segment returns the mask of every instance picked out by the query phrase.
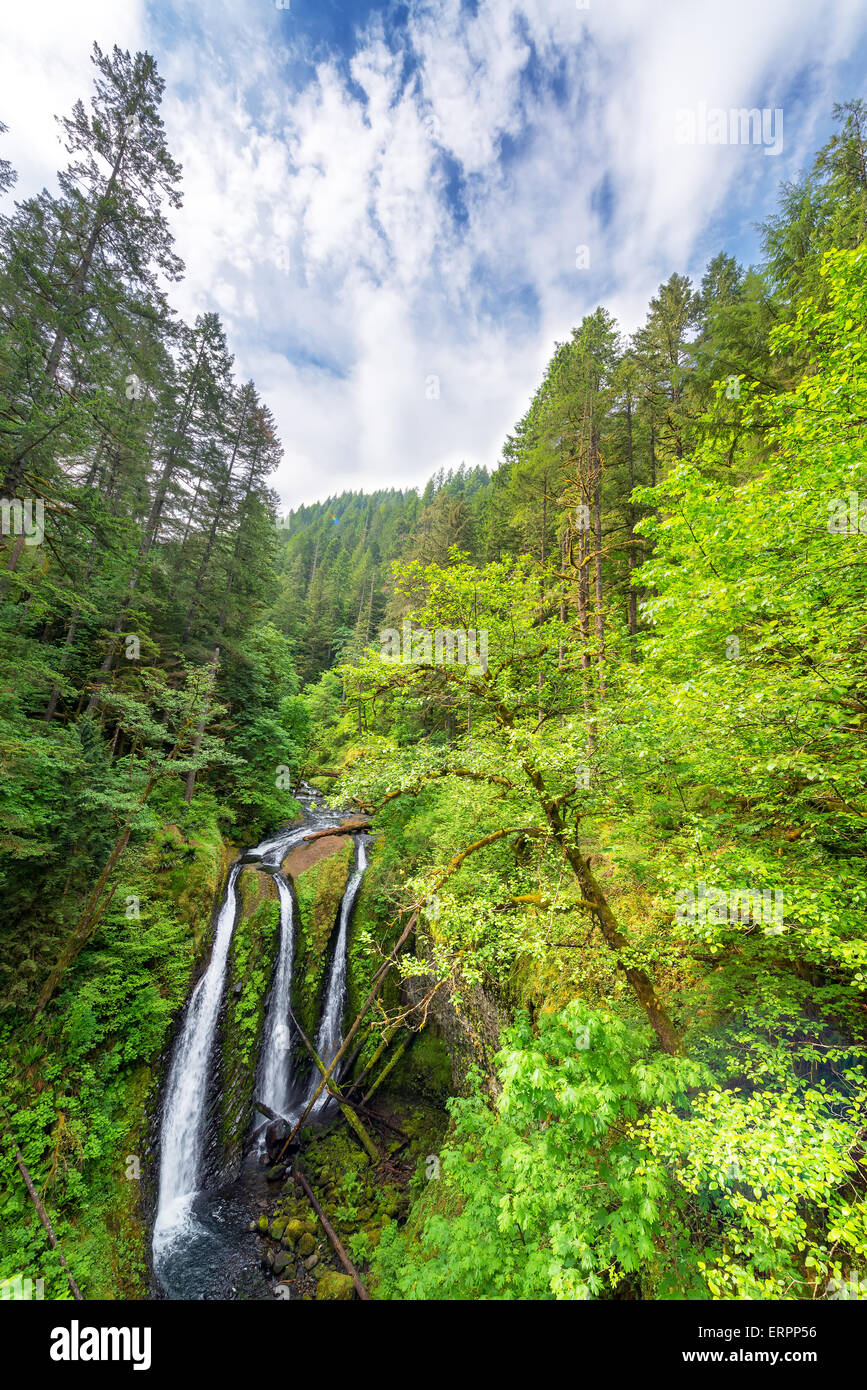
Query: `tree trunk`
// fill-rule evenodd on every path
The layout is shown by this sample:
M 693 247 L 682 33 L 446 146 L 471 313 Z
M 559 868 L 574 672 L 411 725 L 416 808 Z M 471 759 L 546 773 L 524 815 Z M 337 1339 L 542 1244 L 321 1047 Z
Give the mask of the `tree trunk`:
M 126 147 L 127 137 L 123 136 L 111 173 L 104 190 L 97 201 L 94 223 L 82 256 L 72 281 L 72 293 L 75 298 L 81 299 L 99 239 L 106 221 L 105 208 L 116 184 Z M 46 363 L 46 375 L 50 383 L 54 385 L 68 335 L 64 327 L 57 329 Z
M 203 741 L 208 712 L 208 706 L 206 702 L 197 727 L 197 731 L 192 751 L 196 754 L 200 752 Z M 192 799 L 196 778 L 196 768 L 191 768 L 187 776 L 185 791 L 185 802 L 188 806 Z M 214 649 L 211 662 L 212 678 L 215 683 L 219 662 L 220 649 L 217 645 Z
M 637 663 L 638 657 L 635 641 L 638 629 L 637 620 L 637 608 L 638 594 L 635 582 L 635 571 L 637 564 L 635 540 L 635 509 L 631 499 L 631 494 L 635 486 L 631 395 L 627 394 L 626 412 L 627 428 L 627 450 L 630 486 L 630 499 L 628 507 L 628 631 L 630 639 L 630 660 Z
M 87 704 L 86 713 L 91 713 L 99 703 L 101 696 L 101 688 L 113 667 L 119 647 L 119 638 L 125 616 L 155 540 L 180 444 L 186 436 L 194 405 L 197 379 L 205 348 L 204 333 L 180 416 L 178 435 L 169 451 L 161 473 L 139 548 L 138 555 L 128 582 L 126 591 L 117 615 L 107 653 L 101 665 L 97 685 Z
M 355 1288 L 361 1300 L 370 1302 L 370 1296 L 362 1283 L 356 1270 L 350 1261 L 339 1239 L 327 1219 L 300 1167 L 295 1163 L 294 1174 L 309 1200 L 337 1254 L 347 1273 L 351 1276 Z
M 248 405 L 248 399 L 245 393 L 243 410 L 236 434 L 227 472 L 216 505 L 203 557 L 199 569 L 193 591 L 193 597 L 186 616 L 182 642 L 186 642 L 190 634 L 198 602 L 198 594 L 202 592 L 204 580 L 209 566 L 221 514 L 227 498 Z
M 46 1232 L 51 1246 L 57 1252 L 60 1263 L 66 1274 L 67 1281 L 76 1300 L 83 1301 L 83 1296 L 67 1265 L 66 1260 L 60 1248 L 49 1217 L 32 1181 L 31 1176 L 26 1166 L 20 1149 L 14 1139 L 9 1135 L 15 1153 L 17 1165 L 40 1221 Z
M 594 528 L 595 550 L 594 560 L 595 582 L 595 629 L 600 696 L 604 698 L 606 691 L 604 610 L 603 603 L 601 494 L 602 461 L 597 444 L 594 440 L 593 447 L 594 479 Z

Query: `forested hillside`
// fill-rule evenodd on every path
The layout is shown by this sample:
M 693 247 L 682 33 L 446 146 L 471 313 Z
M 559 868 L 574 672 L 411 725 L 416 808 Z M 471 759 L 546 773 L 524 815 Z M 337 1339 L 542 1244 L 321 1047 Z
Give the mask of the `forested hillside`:
M 397 591 L 416 636 L 397 664 L 376 651 L 340 668 L 348 702 L 344 721 L 322 736 L 322 763 L 340 772 L 339 792 L 374 810 L 389 847 L 388 889 L 424 906 L 406 978 L 422 986 L 430 1013 L 479 1019 L 478 988 L 505 1004 L 514 1021 L 493 1061 L 479 1048 L 477 1088 L 456 1103 L 440 1181 L 429 1183 L 407 1226 L 388 1230 L 375 1259 L 382 1294 L 393 1298 L 787 1299 L 862 1296 L 867 1223 L 863 1173 L 865 940 L 864 623 L 865 220 L 867 110 L 859 102 L 837 109 L 838 133 L 764 226 L 765 264 L 746 271 L 721 252 L 696 286 L 676 273 L 652 297 L 645 324 L 628 340 L 601 307 L 560 345 L 492 480 L 484 541 L 460 545 L 448 565 L 408 554 L 397 568 Z M 487 630 L 489 656 L 485 670 L 425 650 L 424 630 Z
M 836 134 L 767 215 L 761 264 L 747 268 L 721 250 L 698 281 L 674 272 L 650 300 L 644 324 L 629 337 L 601 305 L 554 346 L 542 381 L 490 467 L 441 471 L 422 489 L 343 493 L 280 515 L 272 479 L 283 453 L 271 412 L 252 381 L 238 381 L 220 318 L 209 310 L 186 324 L 171 307 L 171 286 L 183 276 L 168 226 L 183 185 L 159 116 L 164 84 L 150 55 L 94 50 L 94 91 L 63 118 L 59 191 L 22 199 L 0 222 L 0 1126 L 0 1277 L 36 1269 L 51 1298 L 147 1296 L 146 1212 L 127 1160 L 153 1161 L 156 1100 L 181 1009 L 215 945 L 211 921 L 233 859 L 296 816 L 302 779 L 376 833 L 338 1021 L 348 1028 L 395 939 L 405 943 L 383 1003 L 365 1021 L 364 1066 L 404 1027 L 449 1047 L 449 1130 L 435 1167 L 420 1168 L 373 1240 L 356 1234 L 355 1257 L 376 1298 L 793 1300 L 866 1296 L 867 1285 L 867 1041 L 865 1037 L 867 545 L 867 105 L 835 107 Z M 233 947 L 232 1046 L 249 1071 L 274 978 L 274 932 L 259 901 Z M 323 900 L 299 888 L 307 990 L 320 989 L 335 910 L 333 882 Z
M 440 471 L 419 496 L 417 490 L 345 494 L 291 512 L 281 523 L 278 561 L 279 593 L 270 616 L 292 641 L 300 676 L 308 683 L 343 657 L 357 658 L 375 635 L 388 613 L 393 561 L 407 554 L 445 563 L 453 543 L 474 550 L 485 543 L 490 477 L 485 469 L 468 470 L 463 464 L 458 470 Z
M 282 453 L 270 412 L 252 382 L 238 382 L 218 316 L 205 312 L 189 325 L 175 315 L 163 287 L 181 276 L 165 214 L 180 202 L 180 171 L 166 146 L 160 108 L 164 84 L 150 55 L 94 50 L 95 92 L 60 123 L 69 161 L 60 174 L 60 193 L 24 199 L 0 224 L 0 420 L 3 574 L 0 578 L 0 819 L 0 990 L 4 1035 L 5 1120 L 17 1112 L 14 1133 L 78 1212 L 104 1185 L 111 1141 L 130 1126 L 127 1105 L 137 1066 L 154 1051 L 186 990 L 192 954 L 189 926 L 158 906 L 167 870 L 185 861 L 209 909 L 221 833 L 249 838 L 296 809 L 289 791 L 302 759 L 306 725 L 290 642 L 265 616 L 277 592 L 276 500 L 267 482 Z M 3 1153 L 7 1230 L 33 1217 L 7 1142 Z M 160 845 L 161 826 L 182 823 L 177 839 Z M 39 1224 L 25 1239 L 45 1244 Z

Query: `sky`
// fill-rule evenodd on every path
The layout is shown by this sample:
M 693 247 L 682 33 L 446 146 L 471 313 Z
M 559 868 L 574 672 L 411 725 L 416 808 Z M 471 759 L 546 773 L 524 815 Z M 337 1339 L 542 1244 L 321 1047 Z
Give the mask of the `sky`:
M 867 9 L 859 0 L 517 0 L 158 0 L 41 0 L 0 7 L 0 118 L 10 128 L 0 147 L 20 175 L 5 204 L 55 184 L 64 156 L 54 119 L 91 91 L 90 45 L 150 50 L 166 83 L 163 112 L 170 150 L 183 166 L 184 206 L 170 217 L 187 276 L 171 298 L 184 317 L 215 309 L 224 321 L 239 380 L 252 377 L 275 415 L 285 453 L 274 482 L 284 510 L 349 490 L 420 486 L 439 468 L 498 464 L 505 439 L 525 411 L 556 344 L 602 302 L 628 334 L 642 323 L 650 296 L 675 270 L 699 280 L 709 258 L 724 249 L 748 264 L 761 256 L 757 223 L 775 210 L 779 182 L 795 177 L 833 130 L 831 106 L 864 93 Z M 768 111 L 766 135 L 756 143 L 702 141 L 715 108 Z

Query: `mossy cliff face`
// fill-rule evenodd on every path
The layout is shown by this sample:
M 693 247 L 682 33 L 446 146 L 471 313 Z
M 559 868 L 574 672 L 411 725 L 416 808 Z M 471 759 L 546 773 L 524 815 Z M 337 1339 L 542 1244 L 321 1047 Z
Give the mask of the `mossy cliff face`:
M 284 871 L 293 883 L 297 900 L 295 957 L 293 975 L 293 1006 L 299 1025 L 312 1041 L 319 1020 L 330 943 L 338 920 L 340 904 L 348 882 L 354 860 L 354 846 L 351 836 L 329 836 L 292 850 L 284 861 Z
M 189 931 L 191 939 L 191 967 L 211 938 L 212 916 L 235 852 L 224 841 L 215 823 L 203 823 L 185 834 L 176 824 L 165 824 L 142 852 L 141 863 L 150 895 L 170 905 Z
M 148 1298 L 148 1226 L 155 1202 L 158 1161 L 157 1100 L 177 1020 L 209 942 L 213 907 L 218 902 L 231 852 L 221 837 L 216 817 L 206 810 L 182 829 L 173 822 L 160 824 L 146 837 L 132 841 L 120 863 L 117 890 L 93 938 L 68 973 L 49 1012 L 52 1048 L 58 1060 L 48 1062 L 42 1049 L 35 1068 L 16 1067 L 7 1099 L 16 1116 L 16 1130 L 37 1188 L 43 1196 L 70 1268 L 87 1300 Z M 19 1271 L 27 1277 L 45 1280 L 45 1300 L 70 1297 L 65 1273 L 53 1253 L 16 1171 L 10 1188 L 0 1185 L 4 1217 L 0 1234 L 0 1280 Z
M 375 1093 L 374 1103 L 382 1123 L 367 1121 L 382 1161 L 373 1163 L 355 1135 L 337 1115 L 326 1132 L 302 1130 L 300 1164 L 331 1224 L 365 1280 L 372 1274 L 370 1258 L 390 1224 L 405 1222 L 413 1202 L 425 1188 L 449 1122 L 443 1105 L 452 1088 L 452 1062 L 444 1041 L 433 1022 L 420 1035 L 398 1029 L 389 1048 L 364 1075 L 361 1094 L 373 1085 L 402 1043 L 410 1042 Z M 351 838 L 327 836 L 291 851 L 283 866 L 296 889 L 296 950 L 293 987 L 295 1012 L 305 1032 L 313 1038 L 319 1021 L 325 975 L 341 902 L 356 855 Z M 292 1298 L 344 1301 L 356 1295 L 304 1193 L 289 1179 L 268 1215 L 261 1216 L 253 1227 L 261 1238 L 261 1263 L 273 1279 L 290 1287 Z M 384 887 L 386 870 L 382 841 L 368 841 L 368 866 L 349 929 L 346 1028 L 361 1008 L 386 951 L 400 933 Z M 377 1008 L 358 1036 L 368 1038 L 351 1074 L 358 1077 L 382 1038 L 381 1016 Z M 407 1003 L 396 975 L 390 975 L 380 1002 L 395 1017 Z
M 221 1035 L 220 1158 L 224 1178 L 235 1173 L 240 1160 L 243 1142 L 252 1120 L 254 1093 L 265 1007 L 279 944 L 280 909 L 276 885 L 270 874 L 248 866 L 238 877 L 239 913 L 229 953 L 226 1003 Z
M 385 1083 L 387 1094 L 421 1098 L 441 1105 L 450 1093 L 464 1089 L 468 1069 L 475 1064 L 487 1072 L 499 1044 L 500 1027 L 508 1018 L 506 1005 L 482 987 L 463 988 L 461 1011 L 455 1009 L 447 985 L 437 991 L 427 1011 L 427 1022 L 422 1032 L 410 1034 L 404 1055 L 389 1073 Z M 363 1004 L 382 959 L 382 951 L 395 942 L 405 921 L 396 921 L 390 892 L 392 868 L 385 836 L 372 837 L 368 853 L 368 867 L 355 910 L 349 938 L 348 1017 L 353 1020 Z M 432 975 L 401 982 L 393 970 L 387 978 L 379 1000 L 392 1017 L 421 1001 L 434 983 Z M 367 1037 L 355 1073 L 369 1061 L 382 1037 L 380 1028 L 361 1027 Z M 424 960 L 430 946 L 422 929 L 416 941 L 416 953 Z M 371 1084 L 391 1051 L 372 1069 Z M 395 1035 L 393 1047 L 406 1040 L 406 1029 Z M 420 1016 L 408 1020 L 417 1025 Z
M 126 871 L 130 891 L 139 893 L 142 920 L 157 918 L 177 924 L 171 954 L 163 958 L 161 995 L 173 999 L 179 1012 L 211 942 L 213 922 L 234 850 L 224 841 L 215 818 L 203 817 L 185 831 L 173 823 L 164 824 L 142 847 L 129 853 Z M 88 1227 L 95 1232 L 104 1229 L 108 1242 L 104 1257 L 92 1260 L 94 1269 L 104 1273 L 104 1281 L 88 1279 L 87 1298 L 139 1299 L 148 1297 L 148 1224 L 155 1202 L 158 1171 L 158 1135 L 153 1121 L 159 1089 L 168 1060 L 166 1046 L 129 1073 L 118 1108 L 125 1130 L 117 1158 L 117 1183 L 109 1184 L 106 1204 L 100 1215 L 97 1200 L 87 1200 Z
M 510 1023 L 511 1015 L 506 1001 L 491 987 L 479 984 L 462 984 L 460 1005 L 454 1003 L 452 985 L 446 980 L 435 992 L 427 1008 L 427 1028 L 441 1039 L 451 1060 L 452 1072 L 452 1092 L 466 1094 L 469 1070 L 474 1067 L 480 1068 L 487 1090 L 494 1095 L 494 1057 L 499 1049 L 501 1029 Z M 419 1004 L 435 983 L 435 976 L 410 977 L 403 984 L 403 994 L 406 1003 Z M 417 956 L 424 961 L 430 955 L 430 939 L 421 932 L 416 943 Z

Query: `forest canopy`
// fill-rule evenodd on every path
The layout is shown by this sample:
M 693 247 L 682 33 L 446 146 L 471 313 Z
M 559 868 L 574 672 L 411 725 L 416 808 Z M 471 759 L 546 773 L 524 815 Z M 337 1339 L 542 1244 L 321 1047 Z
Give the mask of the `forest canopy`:
M 272 478 L 283 454 L 273 415 L 253 381 L 239 381 L 218 314 L 179 318 L 170 291 L 183 274 L 169 228 L 183 185 L 159 114 L 165 86 L 151 55 L 93 47 L 94 91 L 60 121 L 66 155 L 57 192 L 25 197 L 0 219 L 0 985 L 3 1268 L 41 1261 L 54 1298 L 68 1296 L 67 1276 L 22 1187 L 18 1158 L 35 1175 L 77 1279 L 102 1296 L 124 1296 L 111 1234 L 87 1232 L 87 1215 L 114 1169 L 141 1076 L 163 1049 L 203 944 L 176 903 L 210 902 L 229 857 L 296 815 L 301 780 L 370 818 L 381 839 L 375 882 L 376 921 L 415 918 L 399 980 L 474 1031 L 480 998 L 496 1000 L 505 1023 L 453 1097 L 439 1181 L 419 1183 L 409 1220 L 389 1225 L 368 1264 L 377 1297 L 395 1299 L 816 1299 L 863 1296 L 867 1278 L 865 986 L 867 647 L 867 345 L 867 107 L 856 99 L 835 108 L 836 133 L 763 224 L 761 263 L 747 268 L 720 250 L 697 283 L 675 271 L 651 297 L 643 324 L 628 335 L 601 305 L 554 346 L 542 380 L 491 466 L 442 470 L 422 489 L 345 492 L 280 516 Z M 434 632 L 485 635 L 485 661 L 461 659 L 461 643 L 416 645 Z M 409 646 L 387 661 L 383 633 L 407 629 Z

